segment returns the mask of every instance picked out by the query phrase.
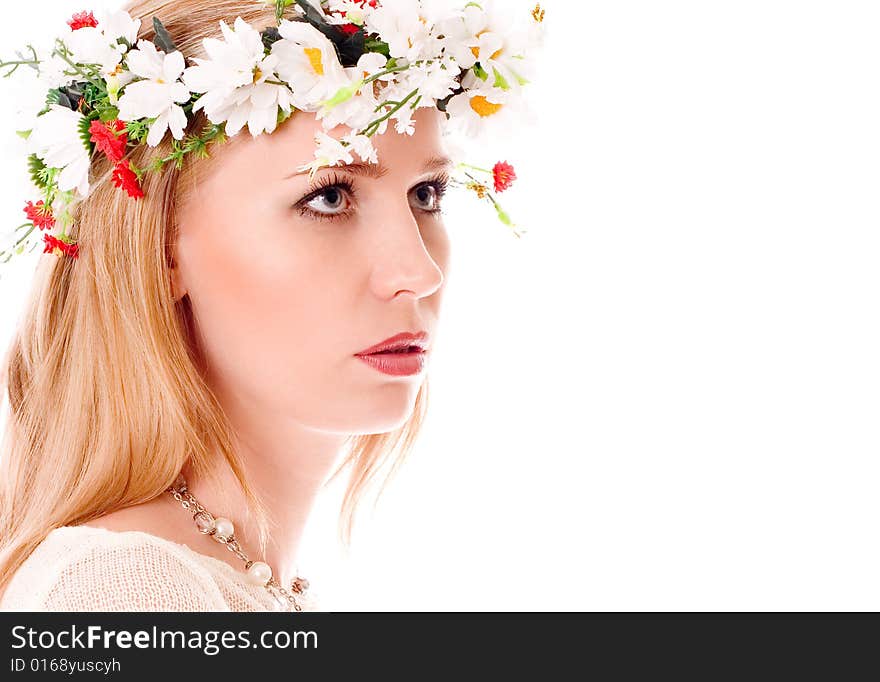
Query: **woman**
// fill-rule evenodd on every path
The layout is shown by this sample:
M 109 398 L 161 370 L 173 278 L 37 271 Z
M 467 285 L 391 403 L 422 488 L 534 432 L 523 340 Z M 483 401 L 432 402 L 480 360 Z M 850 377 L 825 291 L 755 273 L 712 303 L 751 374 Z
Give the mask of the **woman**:
M 323 84 L 322 101 L 340 90 L 369 60 L 392 81 L 385 59 L 344 52 L 358 26 L 352 4 L 369 11 L 378 3 L 256 3 L 226 0 L 144 0 L 125 7 L 131 18 L 143 20 L 135 37 L 159 43 L 161 51 L 139 43 L 141 60 L 110 54 L 101 67 L 110 91 L 117 60 L 132 67 L 151 58 L 162 67 L 151 76 L 146 65 L 116 103 L 119 124 L 106 117 L 91 123 L 92 175 L 101 178 L 74 207 L 71 231 L 45 241 L 50 256 L 42 262 L 30 304 L 5 364 L 11 410 L 3 453 L 0 547 L 0 607 L 11 610 L 315 610 L 319 605 L 296 569 L 297 548 L 316 493 L 330 476 L 349 472 L 340 526 L 348 539 L 356 504 L 370 482 L 393 472 L 412 446 L 426 410 L 428 360 L 436 338 L 451 245 L 440 213 L 453 168 L 442 134 L 447 114 L 438 106 L 398 109 L 393 130 L 384 121 L 370 136 L 352 137 L 357 128 L 341 123 L 328 129 L 327 112 L 310 111 L 295 99 L 300 72 L 284 69 L 285 47 L 299 53 L 302 42 L 332 35 L 341 64 L 328 63 L 328 40 L 303 49 L 309 67 L 325 80 L 334 68 L 339 80 Z M 207 59 L 212 49 L 245 50 L 256 34 L 243 24 L 220 25 L 237 17 L 279 45 L 256 58 L 253 83 L 237 83 L 237 93 L 254 86 L 248 111 L 222 109 L 207 97 L 188 110 L 184 131 L 177 110 L 190 94 L 206 92 L 214 64 L 171 69 L 173 50 Z M 115 22 L 77 14 L 69 23 L 73 43 Z M 162 92 L 164 107 L 140 116 L 153 127 L 138 128 L 138 94 Z M 322 133 L 353 144 L 328 163 L 327 147 L 313 151 Z M 181 144 L 207 130 L 210 154 L 180 154 Z M 123 159 L 114 145 L 122 134 L 147 139 Z M 271 115 L 260 118 L 253 101 L 273 86 Z M 494 169 L 496 192 L 510 184 L 503 165 Z M 459 15 L 444 20 L 445 32 L 468 23 Z M 479 36 L 461 43 L 478 56 Z M 46 217 L 46 203 L 30 216 Z M 331 35 L 324 26 L 345 28 Z

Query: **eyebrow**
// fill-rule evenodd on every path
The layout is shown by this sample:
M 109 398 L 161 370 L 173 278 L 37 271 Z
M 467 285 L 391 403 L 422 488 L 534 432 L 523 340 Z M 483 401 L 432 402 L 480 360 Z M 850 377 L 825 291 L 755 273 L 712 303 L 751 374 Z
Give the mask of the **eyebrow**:
M 346 172 L 353 175 L 375 179 L 383 177 L 389 172 L 388 168 L 380 163 L 379 164 L 369 163 L 354 163 L 350 164 L 329 166 L 322 167 L 318 172 L 326 170 L 336 170 Z M 429 159 L 423 167 L 423 172 L 427 172 L 439 170 L 447 169 L 453 166 L 453 162 L 448 156 L 437 156 Z M 308 170 L 295 172 L 287 176 L 286 179 L 308 174 Z

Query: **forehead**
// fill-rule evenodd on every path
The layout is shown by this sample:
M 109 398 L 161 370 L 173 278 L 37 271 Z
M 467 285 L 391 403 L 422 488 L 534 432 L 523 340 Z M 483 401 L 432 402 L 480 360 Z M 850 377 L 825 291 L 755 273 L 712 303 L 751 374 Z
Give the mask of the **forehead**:
M 323 131 L 322 122 L 311 112 L 297 111 L 272 133 L 252 137 L 246 127 L 226 142 L 211 150 L 211 167 L 205 177 L 211 176 L 224 181 L 236 176 L 242 181 L 278 182 L 290 176 L 299 167 L 312 161 L 314 157 L 316 132 Z M 445 155 L 441 134 L 444 115 L 434 108 L 423 107 L 414 113 L 415 133 L 411 135 L 397 133 L 391 121 L 385 133 L 371 138 L 380 162 L 389 169 L 388 175 L 420 173 L 427 160 Z M 327 132 L 338 140 L 352 131 L 349 127 L 341 125 Z M 353 154 L 355 163 L 361 160 Z

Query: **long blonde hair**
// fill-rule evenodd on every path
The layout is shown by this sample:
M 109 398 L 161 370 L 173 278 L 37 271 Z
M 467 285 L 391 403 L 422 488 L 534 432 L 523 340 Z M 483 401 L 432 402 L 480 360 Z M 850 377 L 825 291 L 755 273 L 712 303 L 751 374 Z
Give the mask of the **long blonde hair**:
M 169 162 L 162 173 L 148 172 L 142 182 L 146 198 L 131 200 L 109 182 L 111 167 L 99 154 L 94 157 L 92 195 L 71 209 L 75 222 L 69 233 L 81 243 L 78 260 L 42 255 L 25 310 L 0 371 L 0 385 L 8 389 L 9 408 L 0 453 L 0 593 L 33 549 L 56 527 L 81 524 L 114 511 L 149 501 L 165 492 L 189 458 L 195 471 L 211 476 L 213 458 L 219 453 L 238 481 L 261 529 L 260 548 L 265 551 L 269 526 L 265 506 L 247 480 L 234 448 L 231 428 L 219 404 L 202 377 L 188 297 L 176 303 L 171 298 L 170 254 L 176 235 L 175 210 L 202 161 L 189 156 L 181 169 Z M 139 38 L 154 38 L 152 16 L 158 16 L 184 55 L 203 57 L 202 38 L 220 36 L 219 21 L 240 17 L 259 29 L 276 23 L 273 4 L 237 0 L 133 0 L 124 9 L 143 22 Z M 387 433 L 349 437 L 344 458 L 330 480 L 347 470 L 351 473 L 340 510 L 339 533 L 349 544 L 356 510 L 371 481 L 383 480 L 379 494 L 411 450 L 427 410 L 427 380 L 420 389 L 412 416 L 400 429 Z M 142 168 L 172 151 L 168 137 L 156 149 L 141 145 L 131 152 L 131 161 Z M 192 117 L 187 132 L 199 132 L 207 122 L 201 113 Z

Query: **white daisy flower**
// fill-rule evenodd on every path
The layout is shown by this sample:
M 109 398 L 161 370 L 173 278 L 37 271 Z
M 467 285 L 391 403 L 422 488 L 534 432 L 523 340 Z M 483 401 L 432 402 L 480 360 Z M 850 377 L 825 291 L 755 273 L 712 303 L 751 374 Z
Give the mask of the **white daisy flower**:
M 39 68 L 39 78 L 40 82 L 50 89 L 57 88 L 71 83 L 77 76 L 66 73 L 72 71 L 72 67 L 57 54 L 50 54 L 51 50 L 47 50 L 45 53 L 38 51 L 38 57 L 40 61 Z
M 109 12 L 101 9 L 94 11 L 97 27 L 88 26 L 73 30 L 68 27 L 60 38 L 71 53 L 72 60 L 80 64 L 99 64 L 102 75 L 113 72 L 128 49 L 127 45 L 118 42 L 120 38 L 125 39 L 130 44 L 134 44 L 141 25 L 141 19 L 134 19 L 124 10 Z
M 118 102 L 119 120 L 132 121 L 144 118 L 156 118 L 150 127 L 147 139 L 148 146 L 155 147 L 160 143 L 169 128 L 175 139 L 182 140 L 187 122 L 186 114 L 179 104 L 190 100 L 190 91 L 179 79 L 185 68 L 184 58 L 179 50 L 168 54 L 158 51 L 152 41 L 140 40 L 136 48 L 127 53 L 125 60 L 130 72 L 142 79 L 128 84 Z
M 343 137 L 343 141 L 348 143 L 350 149 L 359 156 L 362 161 L 368 163 L 378 163 L 378 157 L 377 151 L 373 145 L 371 138 L 364 135 L 360 135 L 355 130 Z
M 310 163 L 299 166 L 298 171 L 309 171 L 309 181 L 313 180 L 316 173 L 323 167 L 336 165 L 340 163 L 353 164 L 352 147 L 344 145 L 341 141 L 319 130 L 314 137 L 315 144 L 314 159 Z
M 488 128 L 492 128 L 496 132 L 508 122 L 510 114 L 508 108 L 513 102 L 508 92 L 495 88 L 485 87 L 466 90 L 462 93 L 451 98 L 447 105 L 446 110 L 450 117 L 448 125 L 470 137 L 475 137 L 484 133 Z
M 339 60 L 334 46 L 319 30 L 307 22 L 283 20 L 278 29 L 281 39 L 272 44 L 271 54 L 278 59 L 277 72 L 282 79 L 288 83 L 293 91 L 295 105 L 302 110 L 314 111 L 320 103 L 331 97 L 342 87 L 350 83 Z
M 389 74 L 369 84 L 361 86 L 349 99 L 331 107 L 323 106 L 317 114 L 317 118 L 322 121 L 325 130 L 330 130 L 341 124 L 360 129 L 364 127 L 377 117 L 375 110 L 381 100 L 376 96 L 377 83 L 394 76 Z M 384 55 L 377 53 L 365 53 L 360 58 L 356 67 L 345 68 L 345 75 L 349 81 L 348 85 L 343 87 L 354 89 L 367 78 L 383 70 L 387 61 Z
M 314 137 L 315 143 L 314 160 L 301 166 L 296 170 L 303 171 L 309 171 L 309 180 L 313 180 L 315 175 L 321 168 L 333 166 L 340 164 L 350 164 L 354 162 L 353 154 L 357 154 L 364 163 L 378 163 L 378 154 L 369 137 L 359 134 L 353 130 L 339 140 L 322 131 L 318 131 Z
M 221 19 L 220 24 L 224 40 L 207 38 L 202 41 L 209 59 L 195 58 L 196 66 L 185 68 L 182 79 L 191 92 L 204 93 L 193 105 L 193 113 L 203 108 L 210 121 L 215 124 L 226 122 L 225 131 L 228 136 L 236 135 L 247 123 L 250 134 L 255 137 L 263 132 L 273 133 L 277 125 L 279 107 L 288 115 L 293 107 L 293 94 L 287 86 L 267 83 L 266 80 L 277 80 L 276 69 L 279 57 L 266 54 L 260 33 L 238 16 L 232 29 Z
M 411 135 L 416 131 L 412 117 L 417 109 L 425 107 L 436 107 L 436 99 L 443 99 L 454 92 L 459 85 L 455 77 L 460 71 L 453 60 L 440 58 L 435 60 L 412 65 L 405 71 L 396 73 L 396 80 L 381 92 L 380 101 L 401 101 L 410 95 L 414 90 L 418 90 L 418 95 L 392 115 L 391 120 L 395 122 L 397 133 Z
M 445 25 L 459 15 L 460 11 L 448 0 L 382 0 L 381 5 L 370 10 L 365 17 L 365 25 L 369 33 L 376 32 L 384 42 L 388 43 L 391 56 L 397 58 L 405 58 L 411 61 L 435 57 L 442 53 L 443 43 L 438 37 Z
M 412 66 L 404 72 L 398 74 L 402 86 L 408 92 L 417 88 L 421 97 L 418 107 L 435 106 L 434 100 L 443 99 L 457 90 L 459 85 L 456 79 L 460 71 L 454 60 L 441 58 Z
M 31 132 L 27 139 L 27 153 L 35 153 L 48 167 L 62 170 L 57 179 L 59 188 L 62 192 L 75 189 L 84 197 L 88 195 L 90 188 L 89 179 L 90 151 L 80 136 L 80 126 L 84 118 L 80 113 L 64 106 L 55 104 L 44 114 L 36 118 Z
M 464 8 L 462 18 L 447 25 L 444 41 L 446 52 L 452 55 L 462 69 L 473 69 L 479 62 L 480 75 L 486 84 L 503 89 L 518 89 L 528 80 L 525 74 L 530 69 L 524 58 L 538 34 L 532 26 L 538 24 L 526 13 L 522 14 L 520 22 L 516 22 L 508 8 L 502 9 L 491 0 L 485 0 L 480 6 L 470 5 Z
M 115 39 L 122 38 L 126 40 L 129 44 L 134 45 L 137 39 L 138 33 L 141 27 L 141 19 L 133 19 L 125 10 L 109 11 L 102 9 L 95 10 L 95 15 L 98 26 L 107 36 Z

